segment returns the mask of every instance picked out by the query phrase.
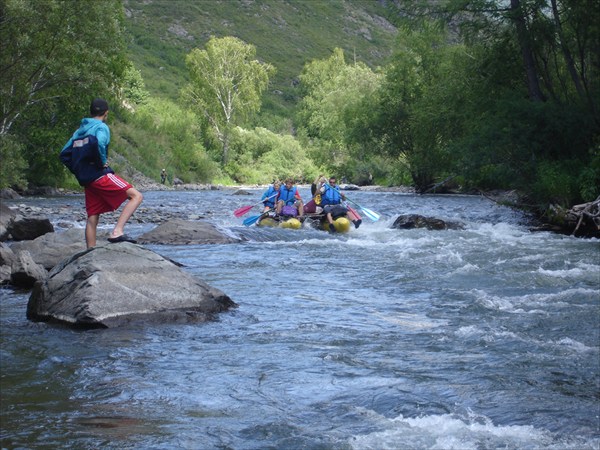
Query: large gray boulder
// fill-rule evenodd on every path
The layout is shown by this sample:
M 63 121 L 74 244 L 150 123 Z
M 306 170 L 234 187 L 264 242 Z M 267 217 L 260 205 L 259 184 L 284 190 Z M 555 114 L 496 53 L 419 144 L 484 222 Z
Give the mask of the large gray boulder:
M 76 253 L 86 249 L 84 230 L 80 228 L 73 228 L 63 232 L 57 233 L 48 233 L 31 241 L 24 241 L 16 242 L 11 245 L 11 249 L 15 253 L 22 251 L 28 251 L 35 262 L 42 265 L 45 269 L 50 270 L 61 261 Z
M 152 230 L 143 234 L 137 238 L 138 243 L 145 244 L 162 244 L 177 245 L 200 244 L 222 244 L 240 242 L 239 238 L 233 237 L 228 235 L 209 222 L 205 221 L 190 221 L 179 219 L 174 219 L 160 225 Z
M 117 327 L 134 322 L 195 322 L 209 320 L 213 314 L 238 306 L 224 293 L 195 278 L 171 261 L 141 246 L 125 242 L 91 248 L 76 254 L 54 267 L 46 280 L 35 284 L 27 306 L 27 319 L 34 321 L 49 321 L 63 323 L 78 327 L 89 328 Z

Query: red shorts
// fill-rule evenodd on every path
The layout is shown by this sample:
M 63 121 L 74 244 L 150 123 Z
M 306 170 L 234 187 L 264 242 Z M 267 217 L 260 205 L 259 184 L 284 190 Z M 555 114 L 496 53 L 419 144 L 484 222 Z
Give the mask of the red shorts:
M 88 217 L 116 210 L 128 197 L 126 191 L 133 186 L 115 174 L 106 174 L 85 187 L 85 199 L 86 209 Z

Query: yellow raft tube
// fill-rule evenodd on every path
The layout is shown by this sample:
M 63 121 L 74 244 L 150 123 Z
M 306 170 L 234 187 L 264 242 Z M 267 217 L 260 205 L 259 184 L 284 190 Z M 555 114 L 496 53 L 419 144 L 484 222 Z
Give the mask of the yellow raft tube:
M 265 217 L 258 222 L 256 226 L 269 227 L 278 227 L 290 229 L 300 229 L 302 226 L 302 222 L 297 218 L 290 218 L 280 221 L 273 217 Z M 351 223 L 349 219 L 345 217 L 340 217 L 334 220 L 334 226 L 337 233 L 345 233 L 349 231 Z M 326 219 L 323 218 L 320 223 L 320 227 L 322 230 L 329 231 L 329 225 Z

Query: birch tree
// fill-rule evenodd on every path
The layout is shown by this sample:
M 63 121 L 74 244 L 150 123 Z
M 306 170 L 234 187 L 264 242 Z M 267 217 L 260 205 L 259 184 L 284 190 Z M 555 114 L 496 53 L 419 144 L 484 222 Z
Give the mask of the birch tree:
M 229 137 L 231 128 L 250 114 L 260 110 L 262 93 L 268 86 L 269 78 L 275 71 L 271 65 L 256 60 L 256 48 L 234 37 L 213 38 L 208 41 L 205 50 L 194 49 L 186 56 L 186 63 L 190 73 L 190 83 L 184 91 L 184 95 L 194 109 L 198 112 L 209 122 L 222 146 L 221 164 L 225 167 L 229 158 Z

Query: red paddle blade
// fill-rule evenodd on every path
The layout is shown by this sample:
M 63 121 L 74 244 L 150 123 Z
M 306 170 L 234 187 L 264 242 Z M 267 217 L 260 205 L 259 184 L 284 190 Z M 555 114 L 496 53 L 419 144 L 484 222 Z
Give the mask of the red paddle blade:
M 250 205 L 248 206 L 244 206 L 235 210 L 234 212 L 234 216 L 239 218 L 249 212 L 254 206 L 255 205 Z
M 348 210 L 355 216 L 356 216 L 356 219 L 362 219 L 362 218 L 358 212 L 353 208 L 348 205 L 347 206 Z

